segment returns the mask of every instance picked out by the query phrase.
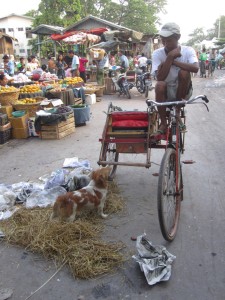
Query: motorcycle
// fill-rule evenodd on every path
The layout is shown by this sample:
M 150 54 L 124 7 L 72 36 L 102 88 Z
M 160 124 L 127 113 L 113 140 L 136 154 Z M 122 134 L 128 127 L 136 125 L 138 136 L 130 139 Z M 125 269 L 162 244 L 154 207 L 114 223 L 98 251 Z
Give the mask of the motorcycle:
M 117 74 L 116 72 L 112 74 L 112 80 L 115 86 L 116 90 L 119 94 L 120 95 L 118 96 L 123 95 L 127 96 L 128 99 L 131 99 L 130 88 L 131 90 L 134 86 L 134 84 L 127 81 L 126 74 Z
M 152 85 L 151 75 L 150 72 L 146 71 L 148 72 L 139 73 L 137 74 L 136 79 L 136 87 L 138 91 L 142 94 L 145 93 L 145 97 L 148 97 L 148 93 L 154 88 Z

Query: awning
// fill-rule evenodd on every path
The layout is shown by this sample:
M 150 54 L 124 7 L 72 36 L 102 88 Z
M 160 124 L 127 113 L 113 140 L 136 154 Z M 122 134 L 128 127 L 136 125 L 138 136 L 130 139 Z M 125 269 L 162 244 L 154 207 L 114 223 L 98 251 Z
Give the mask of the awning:
M 44 35 L 50 35 L 55 33 L 59 33 L 63 32 L 64 28 L 63 27 L 47 25 L 46 24 L 42 24 L 38 26 L 32 30 L 31 29 L 31 33 L 35 34 Z
M 102 39 L 99 36 L 91 34 L 87 34 L 87 33 L 80 32 L 80 33 L 75 34 L 71 36 L 64 38 L 62 41 L 69 44 L 84 44 L 85 42 L 89 42 L 96 43 L 100 41 Z
M 103 33 L 107 31 L 107 28 L 93 28 L 95 29 L 86 30 L 72 31 L 68 31 L 61 34 L 51 34 L 51 39 L 54 40 L 62 40 L 73 35 L 81 33 L 85 33 L 97 35 L 101 35 Z

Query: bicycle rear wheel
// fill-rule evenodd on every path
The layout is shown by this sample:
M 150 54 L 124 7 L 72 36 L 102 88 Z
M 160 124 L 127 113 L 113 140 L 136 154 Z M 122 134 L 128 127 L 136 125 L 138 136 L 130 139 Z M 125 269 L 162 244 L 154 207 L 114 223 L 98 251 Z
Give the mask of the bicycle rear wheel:
M 177 231 L 180 213 L 180 202 L 183 195 L 182 173 L 181 172 L 180 160 L 176 156 L 176 152 L 173 148 L 168 148 L 165 153 L 162 160 L 160 168 L 158 186 L 158 214 L 161 231 L 163 236 L 166 240 L 171 242 L 175 237 Z

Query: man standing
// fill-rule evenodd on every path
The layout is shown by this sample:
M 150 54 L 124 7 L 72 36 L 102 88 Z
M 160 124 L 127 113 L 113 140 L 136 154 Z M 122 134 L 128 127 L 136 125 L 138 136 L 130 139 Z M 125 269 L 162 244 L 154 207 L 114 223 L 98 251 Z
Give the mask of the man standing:
M 72 58 L 71 71 L 72 77 L 78 77 L 79 75 L 79 59 L 77 55 L 76 56 L 73 50 L 69 50 L 68 53 L 70 55 L 68 56 Z
M 158 49 L 153 52 L 152 59 L 152 74 L 156 76 L 157 82 L 155 86 L 155 98 L 157 102 L 174 101 L 184 99 L 189 99 L 192 94 L 192 90 L 191 73 L 197 73 L 199 69 L 198 61 L 194 48 L 179 45 L 178 42 L 181 36 L 180 31 L 180 27 L 174 23 L 166 23 L 161 29 L 159 33 L 162 43 L 164 47 Z M 165 134 L 167 126 L 166 119 L 166 107 L 158 107 L 161 123 L 158 131 L 152 135 L 156 135 Z M 185 130 L 185 126 L 180 119 L 180 126 L 182 130 Z
M 123 51 L 119 51 L 118 54 L 118 55 L 120 59 L 121 72 L 125 73 L 129 68 L 129 61 L 127 57 L 127 55 L 126 57 Z

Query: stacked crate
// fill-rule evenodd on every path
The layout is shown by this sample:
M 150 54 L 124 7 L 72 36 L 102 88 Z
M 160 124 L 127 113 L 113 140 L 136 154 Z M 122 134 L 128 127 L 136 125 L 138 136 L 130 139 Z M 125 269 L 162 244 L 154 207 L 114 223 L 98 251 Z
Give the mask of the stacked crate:
M 75 121 L 73 111 L 68 117 L 66 121 L 62 121 L 55 125 L 50 125 L 42 124 L 41 127 L 40 135 L 41 139 L 61 139 L 75 132 Z

